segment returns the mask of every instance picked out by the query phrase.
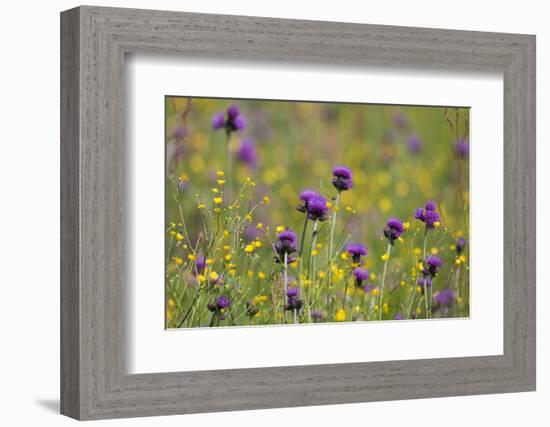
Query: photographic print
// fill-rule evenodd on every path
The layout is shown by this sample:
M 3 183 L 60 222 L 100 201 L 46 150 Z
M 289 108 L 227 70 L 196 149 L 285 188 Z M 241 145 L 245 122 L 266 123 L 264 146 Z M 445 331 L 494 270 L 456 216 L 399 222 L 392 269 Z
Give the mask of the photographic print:
M 168 329 L 379 321 L 396 321 L 469 317 L 469 108 L 463 107 L 389 105 L 165 96 L 166 163 L 165 168 L 165 325 Z

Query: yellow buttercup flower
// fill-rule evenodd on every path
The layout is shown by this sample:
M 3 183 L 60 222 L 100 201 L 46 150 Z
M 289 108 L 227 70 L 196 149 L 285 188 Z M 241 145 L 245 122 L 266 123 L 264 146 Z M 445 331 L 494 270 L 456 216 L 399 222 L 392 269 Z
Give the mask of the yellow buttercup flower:
M 250 253 L 254 251 L 255 247 L 255 245 L 251 244 L 247 244 L 249 245 L 246 245 L 244 249 L 246 253 Z
M 190 261 L 194 261 L 196 260 L 196 256 L 192 254 L 188 254 L 187 257 Z
M 263 202 L 264 204 L 268 204 L 270 202 L 270 198 L 268 196 L 264 196 L 263 198 Z
M 232 255 L 230 254 L 226 254 L 228 255 L 224 255 L 226 256 L 224 257 L 226 261 L 230 261 L 232 259 Z
M 276 227 L 275 231 L 278 233 L 280 233 L 284 231 L 285 229 L 285 227 L 281 225 L 280 225 Z
M 203 203 L 200 203 L 197 205 L 198 209 L 203 209 L 207 206 Z
M 183 264 L 183 259 L 179 257 L 175 256 L 172 258 L 175 264 L 179 266 Z
M 212 271 L 211 273 L 210 271 L 209 278 L 212 280 L 216 280 L 220 277 L 219 276 L 216 272 Z
M 389 254 L 386 253 L 382 255 L 381 258 L 383 261 L 387 261 L 389 258 Z
M 224 185 L 226 181 L 224 180 L 220 179 L 218 180 L 217 181 L 218 185 L 222 186 Z
M 266 278 L 266 274 L 263 272 L 258 272 L 258 278 L 260 279 L 264 279 Z
M 262 242 L 258 240 L 254 241 L 255 248 L 256 247 L 258 248 L 262 246 Z
M 214 199 L 214 203 L 219 204 L 221 204 L 223 202 L 223 198 L 221 197 L 215 197 Z
M 346 320 L 346 312 L 344 309 L 340 309 L 336 312 L 335 316 L 335 320 L 339 322 L 342 322 Z
M 181 233 L 177 233 L 175 237 L 177 241 L 180 241 L 184 239 L 184 237 Z
M 223 177 L 225 175 L 224 171 L 220 170 L 219 169 L 216 173 L 218 177 Z
M 263 222 L 262 224 L 261 222 L 257 224 L 256 227 L 258 229 L 263 229 Z

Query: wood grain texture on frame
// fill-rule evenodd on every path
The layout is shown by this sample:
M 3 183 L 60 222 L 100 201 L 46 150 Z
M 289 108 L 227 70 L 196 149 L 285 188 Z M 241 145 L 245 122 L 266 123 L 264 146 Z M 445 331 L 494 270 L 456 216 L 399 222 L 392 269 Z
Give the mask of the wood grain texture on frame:
M 356 24 L 93 7 L 84 6 L 61 13 L 61 413 L 81 420 L 329 404 L 535 390 L 535 36 Z M 279 61 L 351 66 L 378 65 L 455 70 L 500 71 L 504 77 L 504 355 L 494 356 L 206 371 L 128 375 L 125 366 L 126 354 L 125 297 L 130 274 L 126 260 L 127 231 L 125 223 L 127 204 L 125 193 L 127 186 L 124 60 L 129 53 L 170 54 L 191 57 Z

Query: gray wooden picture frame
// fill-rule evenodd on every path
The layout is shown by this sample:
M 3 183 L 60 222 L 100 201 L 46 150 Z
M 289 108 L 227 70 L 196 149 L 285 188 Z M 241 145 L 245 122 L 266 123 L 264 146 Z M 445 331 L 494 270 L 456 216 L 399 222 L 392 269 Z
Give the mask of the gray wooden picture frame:
M 535 39 L 532 35 L 508 34 L 232 16 L 82 6 L 61 13 L 61 413 L 81 420 L 315 405 L 525 391 L 535 390 Z M 504 81 L 504 355 L 493 356 L 205 371 L 127 375 L 126 368 L 125 290 L 127 273 L 126 254 L 125 202 L 126 174 L 124 61 L 127 53 L 169 54 L 230 59 L 264 60 L 357 66 L 376 65 L 457 70 L 484 70 L 502 72 Z

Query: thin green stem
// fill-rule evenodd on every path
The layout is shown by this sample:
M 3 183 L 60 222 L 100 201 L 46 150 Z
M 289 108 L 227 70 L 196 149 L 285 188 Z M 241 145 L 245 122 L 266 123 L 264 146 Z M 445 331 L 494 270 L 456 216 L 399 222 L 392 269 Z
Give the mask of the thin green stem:
M 227 131 L 227 144 L 226 169 L 227 179 L 225 185 L 225 192 L 227 196 L 227 200 L 231 200 L 232 190 L 232 184 L 233 180 L 232 171 L 232 161 L 231 138 L 231 133 Z
M 382 306 L 383 296 L 385 280 L 387 271 L 387 267 L 389 262 L 392 246 L 392 245 L 389 241 L 388 244 L 386 251 L 386 258 L 384 262 L 384 264 L 381 282 L 379 301 L 378 307 L 379 315 L 379 320 L 382 320 L 382 311 L 383 313 Z

